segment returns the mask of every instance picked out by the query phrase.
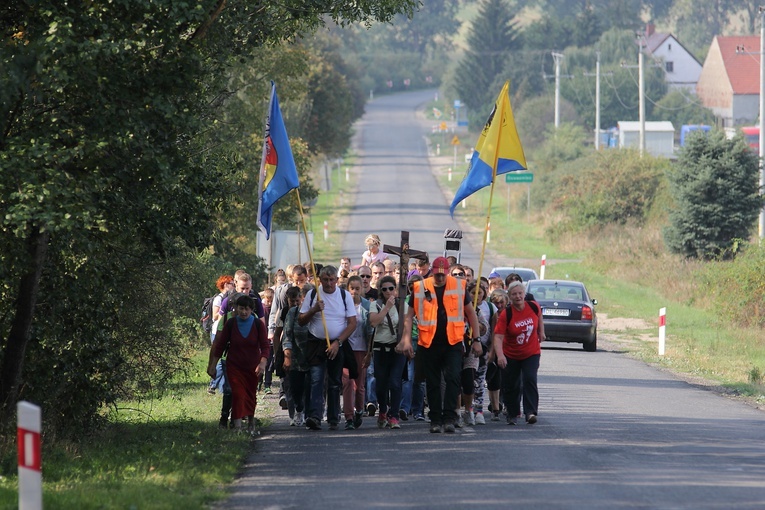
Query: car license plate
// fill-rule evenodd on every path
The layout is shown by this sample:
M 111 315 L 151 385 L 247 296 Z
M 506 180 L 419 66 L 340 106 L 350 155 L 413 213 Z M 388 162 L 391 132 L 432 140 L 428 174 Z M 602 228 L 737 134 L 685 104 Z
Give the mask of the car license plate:
M 571 310 L 567 309 L 566 309 L 544 308 L 546 309 L 543 310 L 543 315 L 556 316 L 569 316 Z

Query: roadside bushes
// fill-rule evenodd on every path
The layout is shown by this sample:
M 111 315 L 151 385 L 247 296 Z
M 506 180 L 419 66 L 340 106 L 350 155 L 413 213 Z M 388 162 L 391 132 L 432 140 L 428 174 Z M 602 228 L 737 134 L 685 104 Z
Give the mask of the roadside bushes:
M 563 220 L 552 226 L 549 233 L 555 235 L 565 232 L 578 232 L 613 224 L 625 224 L 629 222 L 640 225 L 650 216 L 650 212 L 657 198 L 665 187 L 664 174 L 669 165 L 669 161 L 648 156 L 640 158 L 637 152 L 626 150 L 604 150 L 544 172 L 542 176 L 544 183 L 539 189 L 545 189 L 545 197 L 536 197 L 536 202 L 560 214 Z
M 720 261 L 710 265 L 704 276 L 705 287 L 712 290 L 715 294 L 716 309 L 725 311 L 735 323 L 745 326 L 765 328 L 765 245 L 750 244 L 742 246 L 734 261 Z

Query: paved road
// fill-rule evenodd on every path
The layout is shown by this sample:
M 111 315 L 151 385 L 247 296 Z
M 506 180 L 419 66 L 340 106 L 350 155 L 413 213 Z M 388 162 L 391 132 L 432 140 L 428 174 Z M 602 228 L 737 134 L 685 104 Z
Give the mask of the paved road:
M 314 508 L 450 508 L 633 509 L 765 509 L 765 413 L 693 386 L 615 351 L 583 352 L 580 347 L 552 345 L 543 350 L 540 372 L 540 423 L 513 427 L 495 422 L 458 431 L 455 435 L 429 434 L 426 422 L 404 422 L 401 430 L 378 430 L 370 419 L 357 431 L 312 432 L 288 426 L 285 412 L 278 413 L 275 423 L 257 441 L 241 478 L 233 486 L 234 495 L 219 508 Z M 351 220 L 346 247 L 355 247 L 360 256 L 366 232 L 379 232 L 385 242 L 394 243 L 403 225 L 412 232 L 412 247 L 435 251 L 441 248 L 443 230 L 451 225 L 445 202 L 428 172 L 424 143 L 417 129 L 413 108 L 427 97 L 415 93 L 373 101 L 358 131 L 363 179 L 359 205 Z

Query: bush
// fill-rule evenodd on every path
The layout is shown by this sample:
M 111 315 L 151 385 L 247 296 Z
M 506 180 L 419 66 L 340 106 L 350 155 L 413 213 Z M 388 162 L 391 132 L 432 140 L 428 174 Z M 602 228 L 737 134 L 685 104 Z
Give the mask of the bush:
M 716 289 L 715 299 L 718 310 L 725 310 L 735 323 L 745 326 L 765 327 L 765 246 L 753 244 L 743 246 L 734 260 L 721 262 L 713 265 L 705 276 L 707 287 L 711 289 Z
M 648 157 L 640 158 L 636 152 L 625 150 L 606 150 L 579 159 L 543 175 L 544 182 L 540 189 L 547 189 L 547 206 L 565 218 L 562 223 L 554 227 L 554 231 L 580 231 L 595 227 L 601 227 L 611 224 L 643 224 L 651 209 L 654 201 L 664 184 L 663 174 L 667 165 L 666 160 Z
M 664 231 L 665 243 L 671 251 L 690 257 L 705 259 L 733 256 L 736 239 L 749 239 L 756 218 L 762 205 L 762 199 L 758 194 L 758 157 L 750 149 L 740 135 L 729 141 L 721 131 L 715 131 L 706 136 L 691 137 L 687 145 L 681 150 L 678 161 L 669 175 L 670 187 L 676 206 L 670 213 L 670 224 Z

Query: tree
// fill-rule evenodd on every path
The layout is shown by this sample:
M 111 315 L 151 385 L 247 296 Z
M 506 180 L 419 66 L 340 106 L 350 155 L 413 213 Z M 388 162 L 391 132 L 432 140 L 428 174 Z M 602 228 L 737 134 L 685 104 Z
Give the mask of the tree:
M 253 57 L 254 51 L 314 30 L 328 19 L 342 25 L 357 22 L 388 21 L 401 12 L 412 14 L 413 0 L 302 2 L 297 4 L 209 1 L 195 9 L 171 0 L 147 2 L 98 2 L 75 6 L 53 0 L 32 3 L 14 3 L 0 18 L 3 42 L 0 53 L 5 78 L 0 87 L 0 167 L 14 169 L 0 181 L 0 202 L 5 213 L 0 220 L 0 252 L 3 258 L 1 297 L 13 310 L 1 317 L 3 338 L 0 366 L 0 418 L 8 421 L 21 386 L 25 356 L 31 343 L 37 356 L 49 352 L 72 362 L 72 380 L 57 376 L 52 380 L 68 389 L 58 403 L 74 424 L 91 420 L 96 401 L 105 402 L 114 397 L 108 375 L 126 362 L 128 351 L 116 348 L 128 319 L 121 313 L 133 299 L 147 308 L 157 303 L 122 289 L 139 289 L 165 297 L 150 286 L 153 277 L 184 278 L 171 271 L 149 271 L 166 261 L 179 261 L 212 243 L 216 216 L 228 212 L 237 180 L 252 158 L 242 157 L 241 147 L 251 143 L 250 135 L 259 129 L 226 124 L 225 107 L 238 91 L 229 70 Z M 67 403 L 83 394 L 76 389 L 90 388 L 84 415 Z M 55 308 L 60 324 L 52 323 L 50 315 L 36 313 L 37 305 Z M 25 375 L 25 379 L 44 383 L 52 372 Z M 23 387 L 43 399 L 51 397 L 28 383 Z M 47 290 L 39 304 L 41 281 Z M 83 303 L 98 313 L 84 314 Z
M 512 10 L 504 0 L 482 0 L 477 18 L 473 22 L 467 39 L 468 47 L 458 65 L 454 88 L 465 105 L 477 115 L 485 120 L 496 98 L 497 90 L 491 87 L 496 80 L 500 79 L 505 67 L 505 61 L 512 52 L 520 48 L 519 34 L 511 14 Z
M 764 202 L 758 190 L 758 157 L 750 149 L 740 135 L 729 141 L 721 131 L 714 131 L 705 136 L 697 133 L 691 137 L 681 151 L 676 165 L 668 175 L 675 206 L 670 212 L 670 223 L 664 232 L 665 243 L 671 251 L 695 258 L 710 259 L 720 256 L 727 257 L 734 255 L 731 251 L 737 239 L 747 240 L 751 234 L 754 222 Z
M 686 91 L 680 90 L 671 90 L 655 104 L 650 120 L 660 120 L 671 121 L 678 131 L 683 124 L 696 124 L 715 125 L 715 117 L 713 112 L 699 103 L 697 98 Z

